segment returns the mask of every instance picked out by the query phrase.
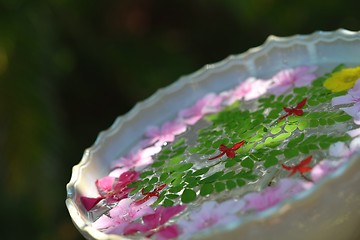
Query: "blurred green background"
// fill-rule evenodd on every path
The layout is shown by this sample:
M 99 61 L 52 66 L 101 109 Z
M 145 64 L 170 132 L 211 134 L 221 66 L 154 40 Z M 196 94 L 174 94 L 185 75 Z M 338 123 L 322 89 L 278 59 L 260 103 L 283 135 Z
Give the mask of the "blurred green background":
M 72 223 L 64 203 L 66 196 L 65 186 L 70 178 L 72 166 L 80 161 L 84 149 L 92 145 L 98 133 L 109 127 L 117 116 L 125 113 L 138 101 L 145 99 L 161 87 L 168 85 L 182 75 L 191 73 L 206 64 L 219 61 L 231 54 L 241 53 L 264 42 L 267 36 L 271 34 L 282 36 L 311 33 L 317 30 L 334 30 L 341 27 L 353 30 L 360 30 L 359 8 L 355 1 L 340 0 L 316 1 L 305 0 L 296 2 L 285 0 L 224 0 L 220 1 L 110 0 L 95 1 L 83 0 L 0 0 L 0 165 L 2 196 L 0 201 L 2 222 L 1 239 L 82 239 Z

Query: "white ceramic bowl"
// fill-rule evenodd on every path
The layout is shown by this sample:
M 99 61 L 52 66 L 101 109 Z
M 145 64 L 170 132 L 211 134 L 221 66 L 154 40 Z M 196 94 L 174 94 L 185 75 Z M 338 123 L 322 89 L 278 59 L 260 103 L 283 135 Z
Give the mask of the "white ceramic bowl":
M 112 161 L 118 158 L 139 141 L 148 125 L 159 125 L 167 120 L 173 119 L 179 110 L 187 107 L 208 92 L 219 92 L 230 88 L 251 76 L 265 79 L 282 69 L 302 65 L 316 64 L 320 66 L 320 72 L 325 72 L 342 62 L 347 66 L 355 66 L 360 64 L 360 32 L 354 32 L 341 29 L 333 32 L 324 32 L 320 31 L 309 35 L 300 35 L 284 38 L 270 36 L 262 46 L 251 49 L 243 54 L 231 56 L 221 62 L 207 65 L 200 70 L 192 74 L 181 78 L 173 84 L 156 92 L 152 97 L 138 104 L 127 114 L 117 118 L 113 125 L 107 130 L 100 133 L 94 145 L 86 150 L 80 163 L 73 167 L 72 177 L 67 186 L 67 195 L 66 204 L 74 224 L 87 239 L 127 239 L 123 237 L 104 234 L 92 227 L 86 212 L 81 205 L 79 199 L 81 195 L 96 195 L 95 180 L 107 175 Z M 355 156 L 350 161 L 335 172 L 323 179 L 312 188 L 263 212 L 250 215 L 224 228 L 211 229 L 196 237 L 203 239 L 243 239 L 247 240 L 262 239 L 325 239 L 360 239 L 360 156 Z

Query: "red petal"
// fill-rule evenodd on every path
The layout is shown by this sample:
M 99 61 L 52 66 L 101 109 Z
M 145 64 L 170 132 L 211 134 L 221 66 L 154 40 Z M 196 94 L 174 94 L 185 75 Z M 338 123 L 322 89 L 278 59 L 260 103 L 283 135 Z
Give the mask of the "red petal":
M 245 141 L 243 140 L 239 142 L 234 144 L 231 148 L 231 150 L 235 150 L 239 149 L 243 144 L 244 146 Z
M 235 152 L 232 150 L 230 150 L 226 152 L 227 157 L 230 158 L 234 158 L 235 156 Z
M 226 151 L 220 153 L 220 154 L 208 159 L 209 160 L 213 160 L 222 156 L 227 152 L 224 152 Z
M 295 167 L 285 165 L 283 164 L 281 164 L 282 167 L 287 170 L 291 170 Z
M 305 173 L 308 172 L 312 170 L 312 167 L 308 166 L 304 166 L 299 168 L 298 167 L 298 171 L 301 173 Z
M 293 109 L 292 108 L 284 107 L 283 106 L 284 111 L 285 111 L 289 113 L 291 113 Z
M 312 156 L 310 156 L 300 162 L 297 166 L 301 167 L 307 165 L 311 162 L 312 158 Z
M 303 114 L 303 110 L 299 109 L 294 109 L 293 112 L 296 116 L 301 116 Z
M 81 198 L 80 196 L 80 200 L 83 205 L 87 211 L 91 210 L 97 203 L 104 199 L 104 197 L 92 198 L 82 196 Z
M 221 144 L 219 148 L 220 151 L 223 152 L 227 151 L 229 148 L 223 144 Z
M 280 121 L 287 117 L 291 115 L 291 113 L 287 113 L 287 114 L 279 118 L 278 121 Z
M 296 108 L 299 109 L 303 108 L 307 101 L 307 98 L 304 98 L 302 101 L 297 104 Z
M 167 184 L 163 184 L 161 185 L 154 190 L 155 191 L 157 192 L 162 190 L 166 185 Z

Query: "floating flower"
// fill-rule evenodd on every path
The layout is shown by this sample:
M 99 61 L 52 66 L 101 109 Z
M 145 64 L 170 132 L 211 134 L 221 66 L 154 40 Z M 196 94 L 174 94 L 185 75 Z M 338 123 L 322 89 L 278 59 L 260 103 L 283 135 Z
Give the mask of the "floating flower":
M 344 108 L 340 108 L 343 110 L 348 114 L 353 117 L 356 124 L 360 124 L 360 79 L 358 79 L 352 89 L 350 89 L 346 95 L 336 97 L 332 99 L 332 106 L 335 106 L 345 104 L 353 104 L 353 106 Z
M 156 143 L 157 146 L 161 146 L 165 143 L 168 142 L 172 142 L 175 140 L 175 136 L 182 133 L 186 131 L 187 126 L 184 122 L 178 119 L 175 119 L 177 120 L 165 122 L 161 127 L 161 128 L 153 126 L 148 128 L 146 131 L 145 136 L 149 139 L 147 139 L 150 145 L 151 144 Z
M 220 203 L 213 201 L 209 201 L 205 202 L 201 205 L 200 209 L 194 210 L 189 214 L 189 220 L 182 220 L 178 221 L 178 225 L 182 227 L 183 233 L 180 237 L 182 239 L 190 239 L 196 233 L 201 230 L 211 227 L 232 223 L 238 220 L 237 213 L 242 210 L 245 206 L 245 202 L 241 200 L 239 201 L 233 199 Z
M 157 197 L 152 197 L 145 202 L 141 204 L 136 204 L 129 198 L 124 199 L 119 202 L 114 208 L 109 211 L 109 216 L 103 215 L 93 223 L 93 227 L 100 229 L 106 229 L 106 233 L 117 234 L 123 234 L 125 227 L 130 223 L 146 215 L 154 214 L 154 210 L 150 207 L 157 199 Z
M 260 192 L 255 192 L 246 194 L 243 198 L 247 203 L 244 210 L 251 210 L 262 211 L 267 209 L 275 205 L 283 200 L 303 191 L 308 188 L 313 184 L 307 183 L 299 179 L 282 179 L 274 186 L 269 187 Z
M 204 115 L 217 112 L 221 109 L 221 105 L 223 100 L 223 96 L 217 95 L 213 93 L 209 93 L 204 97 L 196 102 L 195 105 L 189 108 L 180 111 L 179 113 L 179 117 L 187 124 L 192 125 L 194 124 L 201 119 Z
M 128 171 L 121 174 L 117 180 L 113 177 L 108 176 L 98 180 L 95 183 L 99 192 L 100 196 L 95 198 L 87 197 L 81 195 L 80 200 L 87 211 L 91 210 L 99 201 L 105 199 L 107 203 L 111 204 L 119 201 L 127 197 L 129 192 L 133 189 L 126 186 L 139 178 L 139 173 L 134 171 Z
M 316 75 L 314 73 L 318 67 L 314 66 L 301 66 L 291 69 L 286 69 L 279 72 L 272 78 L 272 85 L 271 85 L 269 90 L 268 91 L 273 94 L 278 96 L 284 93 L 288 90 L 294 87 L 300 87 L 308 85 L 315 79 L 316 79 Z
M 333 92 L 340 92 L 352 88 L 357 80 L 360 78 L 360 66 L 352 68 L 345 68 L 339 71 L 332 74 L 324 83 L 324 87 L 329 90 Z
M 235 156 L 235 151 L 239 149 L 245 142 L 244 140 L 243 140 L 239 142 L 234 144 L 233 146 L 229 148 L 223 144 L 220 145 L 219 150 L 222 152 L 218 155 L 208 159 L 209 160 L 213 160 L 217 158 L 219 158 L 225 154 L 229 158 L 234 158 Z
M 309 156 L 303 160 L 298 164 L 294 166 L 289 166 L 282 164 L 281 166 L 286 170 L 292 171 L 291 172 L 289 176 L 289 177 L 293 175 L 297 172 L 298 172 L 303 176 L 304 173 L 311 171 L 312 167 L 308 166 L 310 163 L 312 159 L 312 156 Z
M 131 235 L 140 232 L 144 233 L 146 237 L 150 237 L 155 235 L 158 240 L 175 238 L 179 235 L 180 231 L 176 225 L 172 225 L 166 226 L 164 225 L 173 217 L 184 210 L 187 207 L 183 205 L 178 205 L 176 206 L 166 207 L 160 206 L 155 210 L 154 214 L 147 215 L 142 218 L 144 224 L 138 223 L 132 223 L 126 226 L 124 230 L 124 235 Z
M 358 138 L 354 138 L 349 145 L 349 147 L 343 142 L 337 142 L 331 145 L 330 144 L 329 152 L 330 156 L 339 158 L 344 159 L 348 159 L 355 152 L 360 150 L 360 137 L 356 137 Z
M 230 105 L 234 103 L 235 101 L 243 99 L 247 101 L 248 100 L 254 99 L 266 93 L 268 87 L 270 83 L 270 81 L 266 81 L 254 78 L 248 78 L 248 79 L 241 83 L 233 90 L 225 92 L 221 94 L 224 98 L 224 104 L 226 105 Z
M 338 160 L 323 160 L 315 166 L 314 167 L 311 172 L 311 177 L 313 181 L 317 181 L 324 177 L 333 172 L 348 159 L 356 152 L 360 150 L 360 137 L 358 137 L 353 139 L 349 145 L 349 147 L 343 142 L 337 142 L 331 145 L 330 146 L 329 151 L 329 155 L 332 157 L 338 158 Z
M 335 161 L 327 160 L 323 160 L 315 166 L 313 168 L 311 172 L 311 177 L 314 182 L 318 181 L 322 178 L 335 171 L 340 165 L 344 163 L 344 161 Z
M 287 112 L 286 114 L 278 119 L 278 121 L 280 121 L 287 117 L 291 115 L 300 116 L 303 114 L 303 110 L 302 109 L 306 103 L 307 99 L 308 98 L 304 98 L 303 100 L 296 105 L 297 106 L 293 108 L 283 107 L 284 111 Z
M 154 162 L 152 156 L 161 151 L 161 147 L 159 146 L 153 146 L 146 148 L 142 149 L 138 147 L 136 147 L 128 154 L 115 161 L 114 162 L 112 168 L 118 168 L 110 174 L 111 176 L 118 175 L 125 171 L 127 171 L 133 168 L 134 168 L 138 171 L 142 170 L 145 167 Z

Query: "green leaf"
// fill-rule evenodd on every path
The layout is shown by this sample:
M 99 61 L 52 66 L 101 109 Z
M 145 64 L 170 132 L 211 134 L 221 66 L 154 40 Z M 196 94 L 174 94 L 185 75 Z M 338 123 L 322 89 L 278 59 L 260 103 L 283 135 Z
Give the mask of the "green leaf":
M 184 146 L 184 147 L 179 148 L 175 150 L 175 154 L 178 155 L 180 155 L 184 153 L 187 147 L 188 146 Z
M 145 178 L 145 177 L 153 175 L 155 173 L 152 171 L 144 171 L 146 172 L 142 172 L 140 175 L 141 178 Z
M 162 202 L 164 200 L 165 196 L 165 192 L 161 192 L 163 193 L 160 193 L 160 195 L 158 199 L 154 202 L 153 206 L 158 206 L 156 205 L 160 204 L 160 202 Z
M 274 141 L 282 141 L 289 137 L 291 134 L 292 133 L 282 133 L 284 134 L 280 134 L 274 138 Z
M 161 150 L 161 154 L 166 154 L 167 155 L 173 152 L 172 151 L 172 150 L 166 148 Z
M 236 182 L 239 187 L 243 186 L 247 183 L 245 181 L 239 178 L 235 180 L 237 181 Z
M 175 170 L 173 171 L 180 172 L 184 172 L 189 169 L 193 166 L 193 163 L 189 162 L 190 163 L 185 163 L 176 165 L 173 169 Z
M 166 198 L 173 199 L 175 199 L 179 197 L 179 195 L 175 194 L 166 194 Z
M 251 173 L 253 172 L 249 171 L 241 171 L 240 173 L 236 174 L 236 176 L 234 177 L 238 178 L 242 178 L 250 180 L 254 180 L 258 178 L 258 176 Z
M 176 185 L 178 186 L 173 186 L 169 188 L 169 192 L 173 193 L 177 193 L 181 191 L 183 188 L 183 186 L 181 185 Z
M 301 87 L 297 88 L 294 88 L 293 91 L 295 93 L 304 96 L 302 95 L 306 95 L 308 91 L 308 88 L 306 87 Z
M 149 184 L 154 184 L 158 182 L 158 178 L 156 177 L 154 177 L 150 179 Z
M 284 128 L 285 131 L 289 133 L 290 133 L 297 129 L 297 125 L 293 125 L 289 124 L 290 125 L 286 125 Z
M 185 189 L 182 194 L 181 197 L 181 201 L 184 203 L 188 203 L 192 202 L 196 199 L 196 195 L 197 196 L 195 191 L 191 189 Z
M 327 142 L 323 142 L 325 141 L 319 143 L 319 144 L 322 149 L 326 149 L 330 147 L 331 143 Z
M 267 168 L 271 167 L 278 164 L 278 160 L 277 158 L 273 156 L 269 156 L 265 161 L 264 163 L 264 167 Z
M 288 159 L 293 157 L 298 156 L 299 152 L 298 152 L 297 148 L 294 148 L 290 149 L 285 149 L 284 152 L 284 156 Z
M 191 154 L 194 154 L 200 151 L 202 149 L 199 147 L 194 147 L 192 148 L 191 148 L 187 151 Z
M 181 138 L 174 143 L 173 144 L 172 149 L 173 147 L 173 149 L 178 147 L 184 144 L 185 143 L 185 139 L 183 138 Z
M 162 206 L 167 207 L 169 207 L 174 205 L 174 202 L 173 201 L 169 199 L 165 199 L 162 204 Z
M 233 157 L 232 159 L 228 159 L 225 164 L 225 168 L 229 168 L 237 164 L 237 162 Z
M 341 115 L 343 116 L 339 116 L 333 119 L 334 120 L 337 122 L 344 122 L 349 120 L 352 119 L 352 116 L 348 115 Z
M 333 118 L 328 118 L 327 121 L 328 125 L 332 125 L 336 123 L 335 120 L 331 119 Z
M 180 162 L 185 159 L 185 156 L 181 155 L 178 155 L 170 159 L 169 163 L 167 164 L 170 166 L 178 164 Z
M 233 189 L 237 187 L 235 186 L 237 186 L 235 182 L 231 180 L 227 180 L 226 182 L 226 186 L 228 190 L 232 190 Z
M 163 161 L 168 159 L 169 157 L 169 156 L 165 154 L 162 154 L 158 156 L 157 159 L 159 161 Z
M 224 174 L 223 171 L 218 171 L 220 172 L 217 172 L 205 178 L 200 180 L 199 183 L 201 184 L 206 183 L 210 183 L 216 181 L 218 179 Z
M 208 169 L 210 168 L 207 167 L 197 170 L 193 173 L 192 174 L 193 176 L 197 176 L 202 175 L 208 172 L 210 170 Z
M 253 169 L 254 165 L 254 163 L 251 159 L 247 158 L 245 159 L 241 162 L 241 166 L 251 169 Z
M 168 178 L 169 174 L 167 173 L 162 173 L 160 177 L 160 182 L 163 182 Z
M 300 121 L 299 119 L 298 125 L 298 129 L 302 131 L 303 130 L 304 130 L 309 127 L 309 121 L 306 119 L 301 119 Z
M 144 188 L 143 192 L 146 193 L 147 193 L 153 190 L 154 189 L 154 185 L 152 184 L 153 185 L 149 185 Z
M 294 138 L 293 138 L 288 142 L 287 147 L 289 148 L 293 148 L 297 147 L 297 146 L 300 142 L 304 140 L 304 135 L 305 137 L 304 133 L 300 134 L 298 137 Z
M 302 145 L 298 147 L 299 151 L 305 154 L 308 154 L 309 152 L 309 150 L 307 146 L 306 145 Z
M 228 172 L 222 176 L 217 179 L 222 180 L 232 179 L 235 175 L 235 171 L 231 171 L 229 172 Z
M 263 138 L 263 136 L 258 134 L 256 135 L 255 135 L 247 140 L 249 141 L 247 142 L 257 142 Z
M 326 119 L 322 118 L 319 118 L 319 122 L 321 126 L 323 126 L 327 125 L 327 123 Z
M 154 162 L 152 165 L 152 167 L 155 167 L 156 168 L 161 166 L 164 165 L 165 161 L 156 161 L 158 162 Z
M 211 183 L 207 183 L 203 185 L 202 185 L 200 189 L 200 194 L 201 196 L 205 196 L 212 193 L 214 189 L 213 185 Z
M 310 119 L 310 121 L 309 125 L 311 128 L 315 128 L 318 127 L 319 123 L 320 122 L 316 119 Z
M 226 186 L 224 183 L 220 182 L 215 182 L 215 191 L 217 192 L 221 192 L 225 190 Z
M 224 139 L 220 139 L 214 142 L 212 145 L 213 148 L 219 148 L 219 147 L 221 144 L 228 145 L 229 141 L 229 139 L 225 138 Z
M 282 129 L 281 127 L 276 127 L 270 130 L 271 134 L 275 134 L 279 133 Z

